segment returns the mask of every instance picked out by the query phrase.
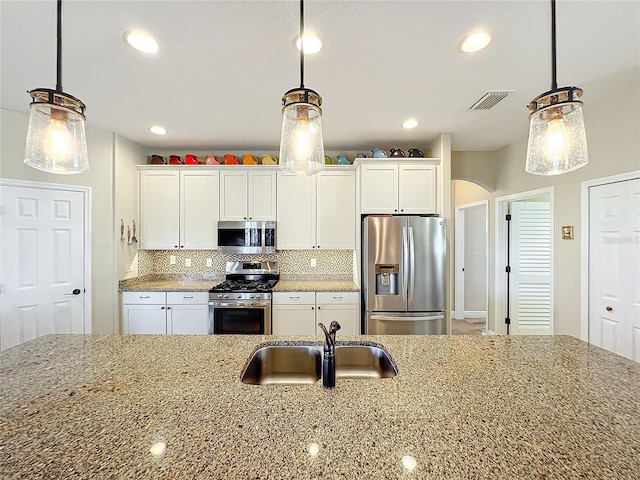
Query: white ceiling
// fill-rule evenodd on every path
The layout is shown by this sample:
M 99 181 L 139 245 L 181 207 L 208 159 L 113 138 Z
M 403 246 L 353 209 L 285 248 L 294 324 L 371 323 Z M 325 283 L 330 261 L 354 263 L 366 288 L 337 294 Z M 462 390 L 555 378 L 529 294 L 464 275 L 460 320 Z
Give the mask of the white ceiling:
M 306 0 L 305 11 L 306 28 L 320 35 L 325 45 L 319 54 L 306 56 L 305 85 L 318 91 L 323 98 L 323 127 L 326 150 L 369 150 L 374 146 L 422 146 L 444 131 L 452 134 L 453 150 L 494 150 L 528 135 L 528 101 L 550 88 L 550 5 L 547 0 L 507 1 L 400 1 Z M 298 1 L 64 1 L 63 89 L 87 103 L 87 125 L 116 132 L 151 149 L 245 150 L 278 150 L 281 124 L 281 96 L 286 90 L 299 86 L 299 56 L 292 43 L 298 29 Z M 558 86 L 578 85 L 584 89 L 585 117 L 590 103 L 602 100 L 616 88 L 616 80 L 640 65 L 640 1 L 558 0 Z M 28 112 L 30 88 L 55 88 L 55 1 L 1 1 L 1 108 Z M 160 45 L 160 53 L 152 57 L 132 50 L 123 40 L 124 31 L 140 29 L 155 35 Z M 488 29 L 494 40 L 485 51 L 471 55 L 458 54 L 457 47 L 464 34 L 479 28 Z M 466 110 L 484 90 L 509 89 L 515 91 L 489 111 Z M 162 138 L 147 131 L 151 124 L 163 124 L 170 132 Z M 406 117 L 416 117 L 421 123 L 414 131 L 399 127 Z

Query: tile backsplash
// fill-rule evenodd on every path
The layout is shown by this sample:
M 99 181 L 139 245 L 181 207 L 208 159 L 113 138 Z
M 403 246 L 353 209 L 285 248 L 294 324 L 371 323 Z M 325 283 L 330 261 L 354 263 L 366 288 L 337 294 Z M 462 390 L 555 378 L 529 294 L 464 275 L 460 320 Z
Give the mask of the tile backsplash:
M 278 262 L 281 275 L 352 275 L 354 270 L 354 251 L 342 250 L 282 250 L 273 255 L 238 255 L 220 254 L 214 250 L 140 250 L 138 254 L 138 275 L 157 274 L 215 274 L 224 275 L 226 261 L 248 261 L 271 260 Z M 176 264 L 170 263 L 170 256 L 176 256 Z M 212 266 L 207 268 L 207 259 L 211 259 Z M 311 267 L 312 259 L 315 259 L 316 267 Z M 190 260 L 191 266 L 186 266 L 187 260 Z

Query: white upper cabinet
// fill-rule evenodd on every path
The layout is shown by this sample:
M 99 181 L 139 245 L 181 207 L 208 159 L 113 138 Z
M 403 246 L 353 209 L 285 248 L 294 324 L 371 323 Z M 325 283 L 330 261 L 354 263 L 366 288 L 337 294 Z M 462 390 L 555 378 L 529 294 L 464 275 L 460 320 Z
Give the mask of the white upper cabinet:
M 326 170 L 317 175 L 316 234 L 317 249 L 332 249 L 355 250 L 355 243 L 356 208 L 355 171 L 346 171 Z
M 217 225 L 219 214 L 219 197 L 218 193 L 219 179 L 219 173 L 215 171 L 197 172 L 182 171 L 180 175 L 180 248 L 189 249 L 217 249 Z
M 398 165 L 398 205 L 400 214 L 433 214 L 437 213 L 436 198 L 436 166 L 432 165 L 410 165 Z
M 373 165 L 363 165 L 361 168 L 361 209 L 362 213 L 386 213 L 391 214 L 398 213 L 398 169 L 396 164 L 391 164 L 381 163 Z
M 262 171 L 257 168 L 253 171 L 239 167 L 231 171 L 221 171 L 220 176 L 220 221 L 242 221 L 246 220 L 259 221 L 272 221 L 276 219 L 276 171 L 270 170 Z
M 180 184 L 178 171 L 163 170 L 161 171 L 143 171 L 140 175 L 140 231 L 138 235 L 141 249 L 177 249 L 179 244 L 180 214 Z
M 282 172 L 278 172 L 277 231 L 277 241 L 278 249 L 355 249 L 355 230 L 357 222 L 355 215 L 356 198 L 355 193 L 355 174 L 353 170 L 345 171 L 328 169 L 314 176 L 299 176 Z
M 282 172 L 278 172 L 277 207 L 277 239 L 276 244 L 278 249 L 312 249 L 315 244 L 316 214 L 316 182 L 314 176 L 296 175 Z
M 140 171 L 140 230 L 138 234 L 141 249 L 163 250 L 168 249 L 216 249 L 216 232 L 218 217 L 218 203 L 219 173 L 215 171 L 200 172 L 163 169 L 161 170 Z
M 382 160 L 380 164 L 364 164 L 361 168 L 361 214 L 434 214 L 438 213 L 437 202 L 437 165 L 422 162 L 411 163 L 387 161 Z

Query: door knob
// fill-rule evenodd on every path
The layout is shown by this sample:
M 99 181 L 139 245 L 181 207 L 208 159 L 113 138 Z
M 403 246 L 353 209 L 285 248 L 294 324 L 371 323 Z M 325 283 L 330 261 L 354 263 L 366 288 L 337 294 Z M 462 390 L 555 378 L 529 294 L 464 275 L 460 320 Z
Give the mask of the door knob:
M 63 295 L 78 295 L 82 292 L 81 291 L 80 289 L 75 289 L 71 292 L 73 293 L 66 293 Z
M 605 310 L 609 312 L 613 311 L 613 308 L 610 306 L 608 306 L 604 309 L 607 309 Z

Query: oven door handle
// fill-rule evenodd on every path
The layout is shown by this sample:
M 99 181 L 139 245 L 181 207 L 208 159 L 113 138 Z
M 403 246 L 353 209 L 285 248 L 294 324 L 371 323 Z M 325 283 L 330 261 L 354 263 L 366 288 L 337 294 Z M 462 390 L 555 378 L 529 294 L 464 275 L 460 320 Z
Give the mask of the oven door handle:
M 216 307 L 233 308 L 256 307 L 269 307 L 271 303 L 267 302 L 209 302 L 209 306 Z

